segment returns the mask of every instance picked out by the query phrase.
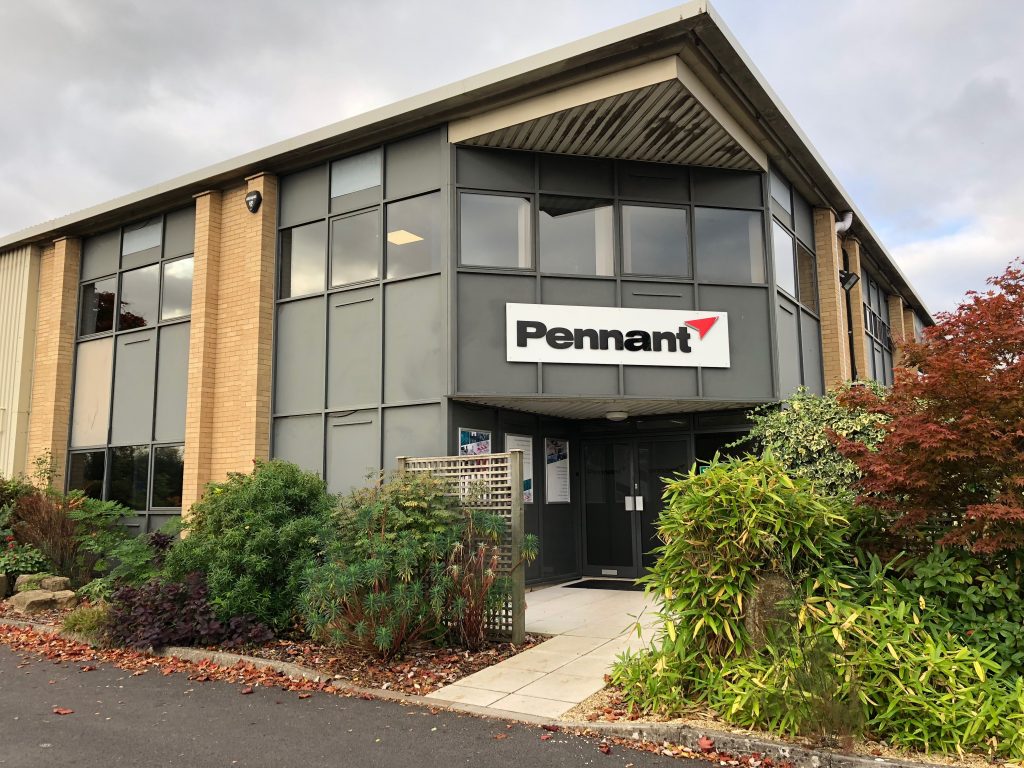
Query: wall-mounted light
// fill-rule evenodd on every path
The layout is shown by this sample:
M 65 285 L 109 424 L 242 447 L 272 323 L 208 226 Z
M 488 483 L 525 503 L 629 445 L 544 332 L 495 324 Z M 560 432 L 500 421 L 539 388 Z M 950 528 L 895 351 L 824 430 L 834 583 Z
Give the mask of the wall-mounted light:
M 610 411 L 605 414 L 606 419 L 610 421 L 617 422 L 621 422 L 626 420 L 629 416 L 628 412 L 622 411 Z
M 262 202 L 262 194 L 258 191 L 255 190 L 248 193 L 245 197 L 245 202 L 249 212 L 255 214 L 259 209 Z
M 848 292 L 859 282 L 860 278 L 858 274 L 841 269 L 839 272 L 840 285 L 845 292 Z

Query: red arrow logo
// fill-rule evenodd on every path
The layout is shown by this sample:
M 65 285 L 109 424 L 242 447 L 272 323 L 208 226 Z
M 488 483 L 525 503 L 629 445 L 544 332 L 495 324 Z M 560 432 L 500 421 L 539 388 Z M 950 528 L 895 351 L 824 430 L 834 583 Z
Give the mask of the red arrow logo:
M 688 321 L 685 322 L 686 325 L 698 331 L 701 341 L 719 319 L 718 315 L 711 317 Z

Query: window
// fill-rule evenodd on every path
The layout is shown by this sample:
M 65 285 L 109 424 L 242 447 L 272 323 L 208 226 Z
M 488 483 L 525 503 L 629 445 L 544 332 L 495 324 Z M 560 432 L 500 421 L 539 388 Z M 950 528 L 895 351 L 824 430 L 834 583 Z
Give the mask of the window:
M 382 172 L 381 153 L 379 149 L 374 150 L 333 162 L 331 168 L 330 195 L 334 198 L 382 185 Z
M 539 230 L 540 268 L 543 272 L 574 275 L 613 275 L 613 206 L 611 201 L 599 199 L 543 195 L 540 199 Z
M 118 323 L 118 330 L 126 330 L 145 327 L 156 324 L 157 308 L 159 297 L 159 265 L 154 265 L 122 273 Z
M 378 278 L 381 243 L 380 215 L 378 209 L 336 219 L 331 223 L 331 285 L 334 287 Z
M 625 273 L 687 277 L 691 276 L 689 249 L 689 231 L 686 209 L 633 205 L 622 205 L 623 244 L 623 268 Z
M 191 315 L 192 290 L 194 261 L 192 256 L 163 263 L 163 290 L 161 302 L 161 320 L 170 320 L 185 317 Z
M 863 287 L 864 325 L 866 334 L 867 353 L 869 372 L 875 381 L 885 385 L 891 385 L 893 380 L 892 371 L 892 345 L 888 320 L 888 296 L 878 281 L 865 270 L 863 274 Z
M 113 327 L 114 305 L 117 279 L 112 277 L 83 285 L 80 299 L 79 312 L 79 335 L 83 336 L 111 331 Z
M 798 242 L 797 251 L 798 297 L 801 303 L 817 315 L 819 311 L 816 269 L 816 259 L 814 254 Z
M 326 244 L 326 224 L 321 221 L 285 230 L 281 234 L 281 250 L 279 296 L 285 298 L 324 291 Z
M 146 518 L 153 503 L 165 508 L 181 507 L 182 474 L 179 467 L 183 453 L 188 367 L 188 354 L 194 260 L 190 252 L 194 239 L 194 209 L 185 209 L 88 238 L 84 243 L 80 285 L 69 453 L 66 470 L 67 488 L 81 490 L 94 498 L 120 501 Z M 99 273 L 108 267 L 114 272 L 109 278 Z
M 439 193 L 431 193 L 387 205 L 387 243 L 387 278 L 396 278 L 438 271 L 441 263 L 441 199 Z
M 463 265 L 503 268 L 532 268 L 531 243 L 531 199 L 523 197 L 462 193 L 460 197 L 460 260 Z
M 773 245 L 773 255 L 775 270 L 776 284 L 778 288 L 785 291 L 791 296 L 797 297 L 796 276 L 794 262 L 794 238 L 783 226 L 776 221 L 772 221 Z
M 695 211 L 696 274 L 698 280 L 706 282 L 745 283 L 763 284 L 765 280 L 764 255 L 764 242 L 761 212 L 697 207 Z
M 791 190 L 789 184 L 773 170 L 769 174 L 769 185 L 771 197 L 777 203 L 788 213 L 792 213 L 792 207 Z

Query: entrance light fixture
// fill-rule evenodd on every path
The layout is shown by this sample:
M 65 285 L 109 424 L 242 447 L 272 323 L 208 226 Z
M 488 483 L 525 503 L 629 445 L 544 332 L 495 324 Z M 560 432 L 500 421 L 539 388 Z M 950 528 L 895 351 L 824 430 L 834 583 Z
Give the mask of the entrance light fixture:
M 618 422 L 625 421 L 629 416 L 628 412 L 622 411 L 610 411 L 605 414 L 605 416 L 609 421 Z

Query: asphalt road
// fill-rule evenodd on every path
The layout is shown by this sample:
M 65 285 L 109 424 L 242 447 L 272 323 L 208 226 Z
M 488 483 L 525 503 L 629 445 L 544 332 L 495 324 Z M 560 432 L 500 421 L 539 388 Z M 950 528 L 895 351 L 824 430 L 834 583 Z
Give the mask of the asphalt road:
M 159 766 L 225 766 L 290 768 L 400 766 L 414 768 L 437 766 L 588 766 L 707 766 L 697 761 L 683 761 L 613 745 L 611 755 L 600 754 L 597 741 L 555 733 L 545 742 L 540 728 L 452 713 L 318 693 L 300 700 L 297 693 L 259 687 L 251 695 L 240 695 L 241 686 L 217 682 L 196 683 L 180 673 L 162 677 L 156 669 L 137 677 L 109 665 L 84 673 L 76 663 L 58 664 L 0 646 L 0 768 Z M 61 716 L 53 713 L 53 707 L 71 708 L 75 713 Z

